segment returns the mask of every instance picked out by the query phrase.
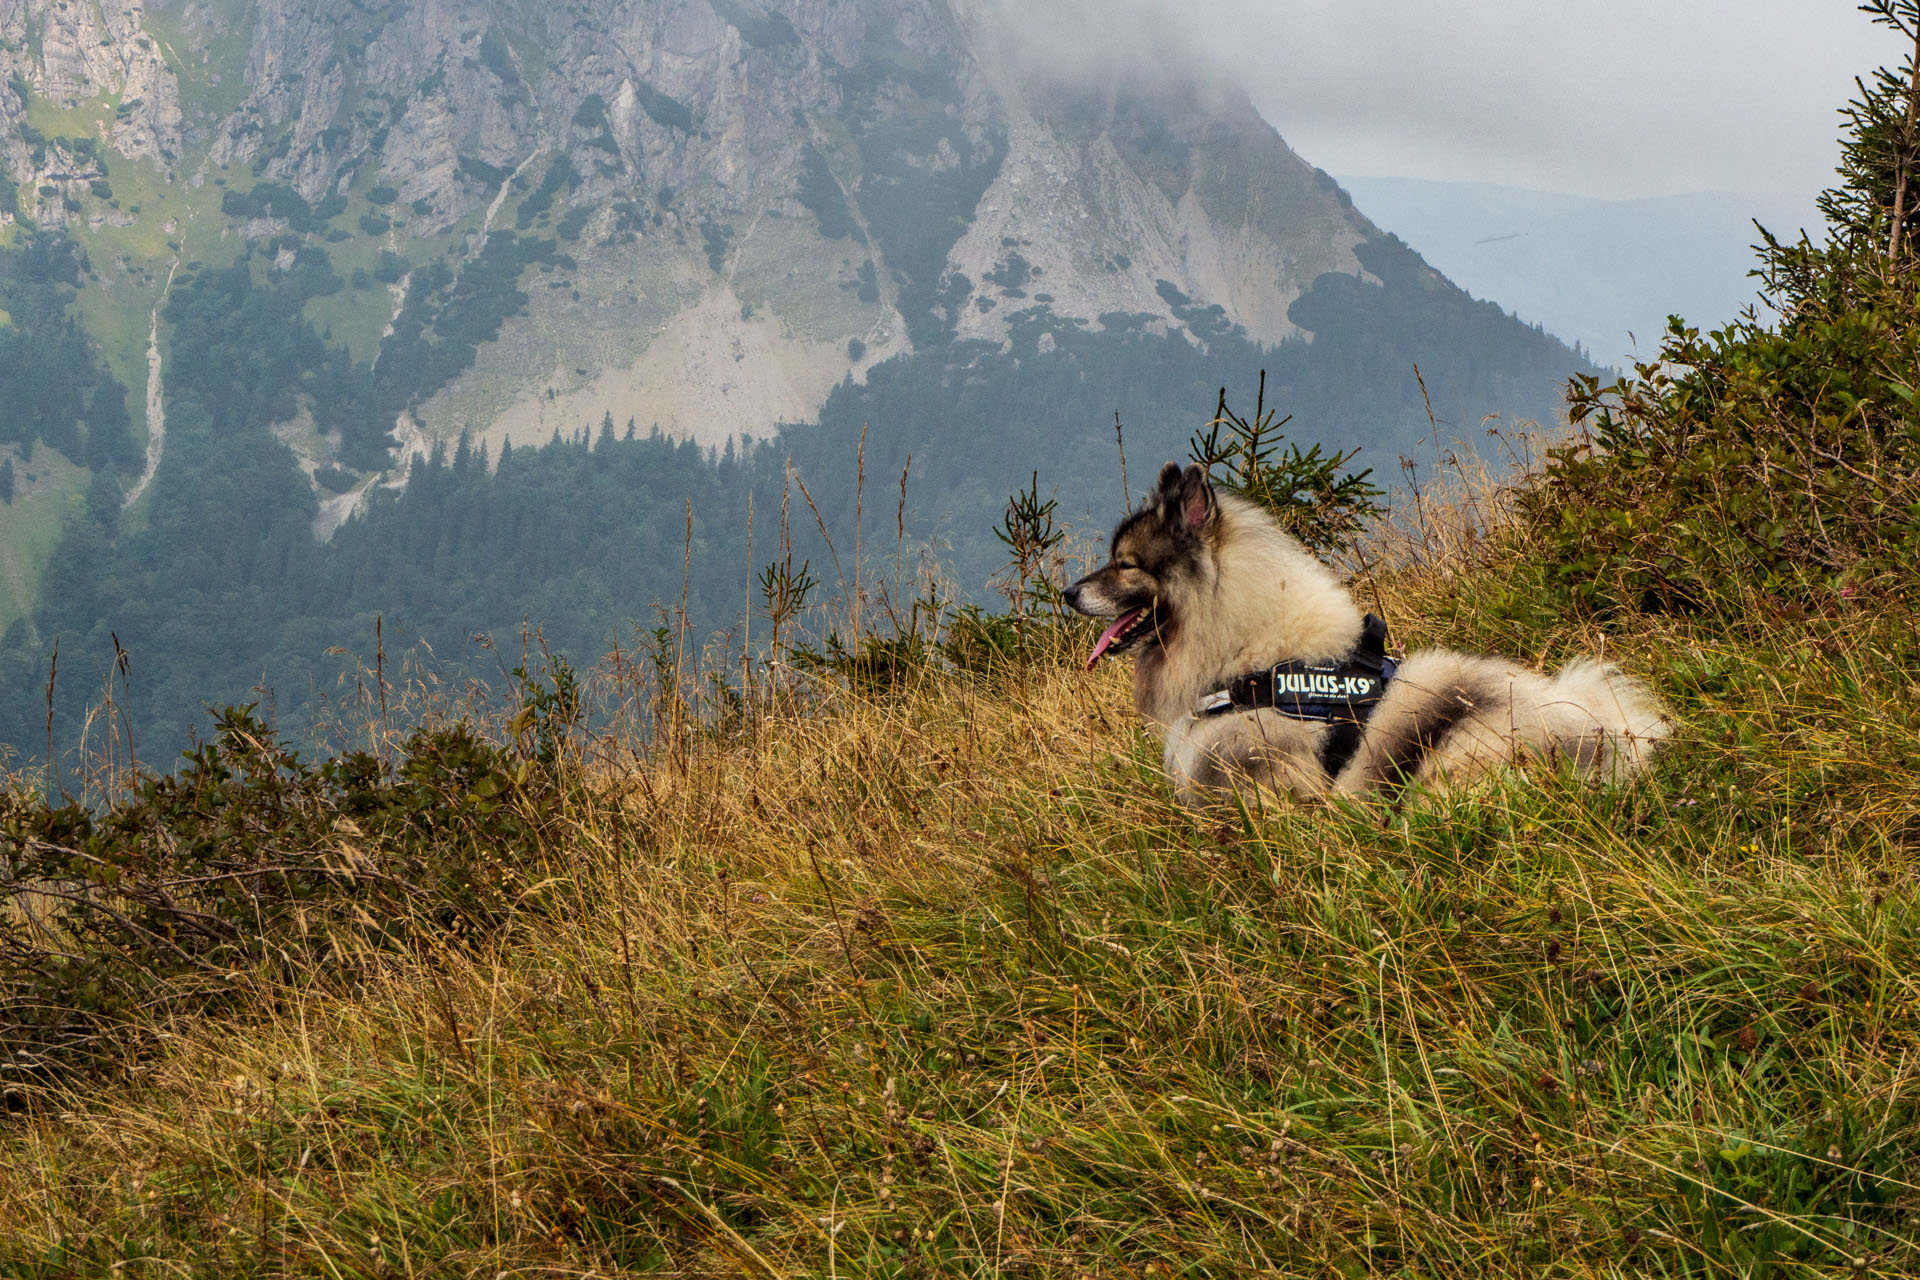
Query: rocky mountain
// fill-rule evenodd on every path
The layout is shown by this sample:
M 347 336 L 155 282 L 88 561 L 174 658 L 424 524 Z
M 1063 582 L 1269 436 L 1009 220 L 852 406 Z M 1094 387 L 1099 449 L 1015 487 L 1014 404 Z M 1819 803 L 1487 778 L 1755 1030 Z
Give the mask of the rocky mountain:
M 812 417 L 835 384 L 895 354 L 955 338 L 1003 341 L 1011 317 L 1040 308 L 1099 327 L 1105 313 L 1144 315 L 1175 332 L 1211 306 L 1260 342 L 1298 334 L 1287 308 L 1323 272 L 1362 273 L 1353 246 L 1378 234 L 1326 178 L 1290 151 L 1238 92 L 1183 67 L 1086 71 L 1064 82 L 1024 51 L 1022 26 L 987 0 L 591 0 L 567 4 L 425 0 L 7 0 L 0 4 L 0 109 L 20 219 L 71 230 L 87 246 L 102 289 L 151 303 L 176 263 L 223 263 L 249 246 L 269 248 L 282 268 L 314 248 L 352 285 L 310 304 L 313 321 L 369 360 L 403 308 L 412 273 L 428 263 L 472 260 L 495 229 L 558 239 L 564 252 L 464 371 L 408 403 L 399 435 L 538 438 L 608 412 L 708 442 Z M 325 437 L 288 429 L 313 472 L 341 461 Z
M 0 442 L 0 742 L 44 742 L 48 675 L 94 656 L 142 673 L 120 696 L 151 742 L 185 742 L 207 705 L 280 689 L 289 712 L 330 679 L 327 656 L 374 635 L 440 655 L 528 626 L 587 664 L 669 598 L 690 627 L 740 623 L 772 513 L 799 507 L 790 479 L 804 478 L 818 527 L 792 531 L 799 561 L 861 575 L 860 548 L 921 546 L 963 598 L 980 599 L 1004 552 L 992 531 L 1013 488 L 1042 485 L 1077 529 L 1096 529 L 1129 494 L 1114 427 L 1143 465 L 1183 454 L 1223 385 L 1250 399 L 1260 376 L 1297 434 L 1389 470 L 1430 428 L 1474 438 L 1486 414 L 1549 418 L 1579 358 L 1556 340 L 1460 290 L 1361 214 L 1334 181 L 1292 152 L 1221 69 L 1197 63 L 1143 0 L 574 0 L 0 0 Z M 56 739 L 85 734 L 99 685 L 65 683 L 55 701 Z M 861 487 L 884 475 L 898 506 Z

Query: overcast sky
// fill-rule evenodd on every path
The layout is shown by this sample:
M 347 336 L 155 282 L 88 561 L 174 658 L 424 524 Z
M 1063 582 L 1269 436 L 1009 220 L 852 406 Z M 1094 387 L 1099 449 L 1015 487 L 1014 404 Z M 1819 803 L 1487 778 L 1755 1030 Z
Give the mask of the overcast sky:
M 1162 0 L 1221 64 L 1238 68 L 1256 105 L 1304 158 L 1338 176 L 1394 176 L 1494 183 L 1614 198 L 1710 191 L 1816 191 L 1828 185 L 1837 155 L 1837 108 L 1854 94 L 1853 77 L 1907 56 L 1897 37 L 1873 25 L 1844 0 Z

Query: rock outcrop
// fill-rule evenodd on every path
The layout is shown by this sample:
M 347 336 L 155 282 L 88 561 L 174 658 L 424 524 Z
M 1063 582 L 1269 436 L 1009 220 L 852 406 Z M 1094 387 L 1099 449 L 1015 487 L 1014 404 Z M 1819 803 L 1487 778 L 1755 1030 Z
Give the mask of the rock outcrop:
M 1204 340 L 1220 324 L 1272 343 L 1297 334 L 1288 307 L 1323 272 L 1363 273 L 1353 246 L 1379 234 L 1326 178 L 1292 152 L 1238 91 L 1156 68 L 1112 64 L 1061 76 L 1024 54 L 1007 7 L 982 0 L 588 0 L 569 6 L 430 0 L 371 6 L 344 0 L 0 0 L 0 117 L 6 124 L 4 161 L 22 195 L 10 213 L 45 223 L 119 227 L 146 215 L 104 205 L 121 164 L 147 165 L 158 182 L 220 183 L 222 212 L 183 229 L 200 256 L 238 253 L 248 242 L 291 235 L 342 260 L 382 249 L 408 262 L 475 256 L 490 229 L 553 238 L 571 266 L 527 287 L 529 300 L 465 372 L 413 408 L 430 435 L 527 433 L 581 412 L 603 411 L 713 443 L 811 413 L 838 382 L 895 353 L 950 340 L 1006 341 L 1011 327 L 1039 313 L 1097 328 L 1115 312 Z M 349 297 L 374 329 L 389 305 L 386 290 L 357 284 Z

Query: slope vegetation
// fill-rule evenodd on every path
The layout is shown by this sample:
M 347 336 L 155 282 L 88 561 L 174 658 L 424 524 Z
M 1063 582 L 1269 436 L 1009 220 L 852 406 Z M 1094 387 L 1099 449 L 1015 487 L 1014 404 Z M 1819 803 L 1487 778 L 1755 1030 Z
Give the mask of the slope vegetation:
M 1616 386 L 1576 385 L 1581 426 L 1507 487 L 1430 477 L 1356 544 L 1350 519 L 1372 504 L 1340 459 L 1274 448 L 1263 409 L 1196 440 L 1196 456 L 1345 560 L 1402 642 L 1493 649 L 1547 664 L 1597 652 L 1653 682 L 1677 726 L 1651 774 L 1620 790 L 1584 789 L 1544 766 L 1477 787 L 1350 804 L 1175 806 L 1118 678 L 1080 670 L 1092 625 L 1054 612 L 1070 549 L 1036 480 L 1005 507 L 1007 615 L 946 604 L 935 581 L 853 574 L 831 615 L 805 610 L 814 574 L 785 541 L 759 578 L 768 630 L 696 647 L 681 609 L 586 678 L 525 640 L 502 707 L 484 685 L 396 672 L 382 648 L 327 701 L 318 760 L 297 759 L 257 711 L 232 709 L 172 776 L 130 770 L 134 736 L 111 697 L 89 723 L 93 772 L 14 780 L 0 798 L 7 847 L 0 918 L 0 1271 L 28 1275 L 402 1275 L 1905 1276 L 1920 1270 L 1920 685 L 1912 562 L 1920 487 L 1920 214 L 1905 203 L 1920 85 L 1884 72 L 1857 105 L 1825 244 L 1770 245 L 1762 259 L 1783 323 L 1671 334 L 1665 363 Z M 61 780 L 93 803 L 46 800 Z
M 866 692 L 829 679 L 694 719 L 643 655 L 582 685 L 537 681 L 478 773 L 446 774 L 446 750 L 416 737 L 396 805 L 355 792 L 279 791 L 280 838 L 249 854 L 243 779 L 265 786 L 257 727 L 227 738 L 182 785 L 255 890 L 236 910 L 281 930 L 271 947 L 222 951 L 227 985 L 175 965 L 210 1014 L 176 1009 L 158 984 L 95 1035 L 132 1058 L 15 1057 L 0 1169 L 3 1265 L 22 1274 L 101 1274 L 142 1256 L 219 1274 L 383 1275 L 442 1268 L 515 1274 L 886 1275 L 1554 1274 L 1911 1273 L 1916 1127 L 1914 849 L 1920 708 L 1897 671 L 1920 659 L 1909 603 L 1854 594 L 1801 617 L 1753 592 L 1709 616 L 1540 614 L 1529 574 L 1551 541 L 1500 518 L 1486 494 L 1373 543 L 1397 568 L 1367 581 L 1406 643 L 1481 644 L 1548 660 L 1598 648 L 1655 681 L 1682 728 L 1655 775 L 1625 792 L 1583 791 L 1552 773 L 1390 808 L 1236 808 L 1195 815 L 1172 805 L 1118 677 L 1082 674 L 1083 623 L 957 624 L 945 659 L 852 668 Z M 652 718 L 569 739 L 565 719 L 594 692 Z M 34 848 L 82 839 L 18 796 L 9 823 Z M 122 832 L 152 831 L 152 795 L 123 809 Z M 438 890 L 395 897 L 372 886 L 408 877 Z M 290 896 L 272 878 L 332 867 Z M 92 991 L 132 981 L 106 958 Z

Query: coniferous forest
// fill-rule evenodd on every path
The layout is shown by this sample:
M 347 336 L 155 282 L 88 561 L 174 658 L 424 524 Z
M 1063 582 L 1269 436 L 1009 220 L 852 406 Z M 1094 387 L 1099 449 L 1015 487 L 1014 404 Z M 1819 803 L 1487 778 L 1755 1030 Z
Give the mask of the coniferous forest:
M 1377 284 L 1330 274 L 1293 306 L 1312 339 L 1264 347 L 1166 285 L 1167 300 L 1204 342 L 1168 334 L 1148 316 L 1106 315 L 1098 331 L 1037 304 L 1017 318 L 1006 346 L 942 340 L 840 385 L 815 421 L 717 452 L 658 436 L 645 405 L 544 441 L 516 442 L 496 456 L 452 444 L 414 462 L 405 488 L 383 488 L 327 542 L 313 534 L 317 495 L 271 427 L 306 406 L 356 467 L 390 458 L 394 416 L 457 374 L 525 301 L 522 272 L 557 259 L 555 241 L 498 232 L 465 263 L 414 270 L 399 318 L 371 364 L 359 364 L 302 317 L 306 302 L 343 286 L 321 247 L 265 244 L 228 267 L 206 267 L 177 281 L 164 315 L 170 331 L 166 451 L 146 502 L 123 513 L 118 475 L 138 468 L 118 384 L 96 373 L 91 397 L 40 416 L 84 427 L 25 425 L 57 448 L 101 454 L 113 463 L 68 522 L 30 619 L 15 623 L 0 646 L 0 736 L 25 757 L 45 749 L 51 675 L 54 751 L 70 749 L 114 672 L 114 695 L 154 762 L 184 745 L 213 705 L 261 702 L 298 736 L 313 698 L 377 649 L 383 662 L 427 661 L 443 676 L 502 674 L 527 634 L 581 666 L 679 614 L 695 638 L 741 625 L 751 604 L 753 570 L 774 555 L 784 500 L 790 546 L 832 593 L 853 574 L 852 555 L 932 559 L 960 597 L 979 597 L 1002 555 L 992 532 L 1009 494 L 1036 476 L 1068 525 L 1092 535 L 1111 525 L 1123 501 L 1116 413 L 1137 475 L 1183 453 L 1221 391 L 1250 395 L 1261 371 L 1295 438 L 1361 451 L 1355 465 L 1391 473 L 1416 439 L 1438 433 L 1473 442 L 1490 408 L 1549 420 L 1565 377 L 1586 367 L 1577 353 L 1441 280 L 1391 236 L 1359 249 Z M 19 252 L 38 266 L 12 288 L 35 290 L 45 341 L 85 343 L 60 306 L 87 265 L 60 236 L 42 233 Z

